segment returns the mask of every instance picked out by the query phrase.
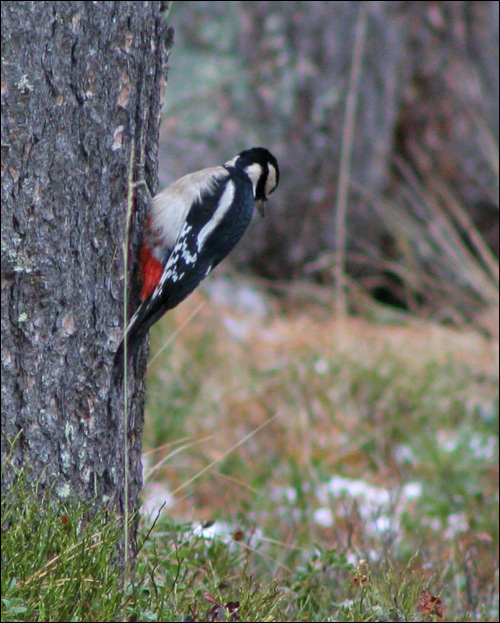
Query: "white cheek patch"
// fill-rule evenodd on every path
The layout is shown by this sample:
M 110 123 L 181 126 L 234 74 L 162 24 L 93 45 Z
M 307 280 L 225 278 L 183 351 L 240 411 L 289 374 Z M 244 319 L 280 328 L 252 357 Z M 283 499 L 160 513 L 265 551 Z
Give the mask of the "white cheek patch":
M 272 164 L 268 164 L 268 176 L 265 187 L 265 197 L 269 196 L 276 188 L 277 184 L 277 173 L 275 168 Z
M 219 200 L 218 205 L 211 218 L 200 231 L 197 237 L 197 244 L 198 252 L 201 251 L 208 237 L 218 226 L 232 205 L 235 194 L 235 185 L 233 181 L 229 180 Z
M 257 163 L 254 163 L 244 168 L 245 172 L 251 180 L 253 187 L 253 193 L 255 198 L 257 185 L 263 174 L 263 170 L 261 165 Z

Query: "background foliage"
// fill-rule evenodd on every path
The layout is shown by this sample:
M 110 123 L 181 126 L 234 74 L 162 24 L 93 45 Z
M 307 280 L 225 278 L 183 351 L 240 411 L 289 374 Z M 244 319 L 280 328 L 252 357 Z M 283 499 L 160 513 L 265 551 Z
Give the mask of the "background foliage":
M 467 314 L 488 296 L 463 276 L 460 257 L 468 249 L 483 269 L 485 260 L 470 240 L 477 227 L 490 249 L 498 255 L 498 4 L 491 2 L 232 2 L 180 2 L 175 6 L 176 46 L 172 58 L 171 87 L 167 93 L 164 152 L 170 181 L 190 170 L 224 160 L 251 144 L 263 143 L 276 153 L 282 167 L 281 187 L 272 199 L 270 219 L 258 221 L 232 256 L 238 267 L 271 279 L 331 283 L 339 243 L 335 217 L 339 181 L 339 165 L 355 34 L 363 4 L 366 19 L 350 171 L 352 185 L 348 199 L 348 274 L 379 299 L 411 308 L 415 312 L 451 313 L 452 306 Z M 441 225 L 446 219 L 465 249 L 454 249 L 452 256 L 441 248 L 450 236 Z M 458 217 L 454 205 L 460 206 L 462 218 Z M 487 267 L 486 281 L 493 277 Z M 426 245 L 422 235 L 432 238 Z

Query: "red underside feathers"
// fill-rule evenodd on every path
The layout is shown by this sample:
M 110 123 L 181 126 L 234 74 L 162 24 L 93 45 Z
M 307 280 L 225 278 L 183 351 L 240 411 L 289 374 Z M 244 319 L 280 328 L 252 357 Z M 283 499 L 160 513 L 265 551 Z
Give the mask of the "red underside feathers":
M 141 253 L 141 271 L 143 283 L 141 295 L 141 301 L 144 301 L 151 296 L 154 290 L 160 281 L 163 270 L 162 264 L 153 256 L 149 247 L 144 244 Z

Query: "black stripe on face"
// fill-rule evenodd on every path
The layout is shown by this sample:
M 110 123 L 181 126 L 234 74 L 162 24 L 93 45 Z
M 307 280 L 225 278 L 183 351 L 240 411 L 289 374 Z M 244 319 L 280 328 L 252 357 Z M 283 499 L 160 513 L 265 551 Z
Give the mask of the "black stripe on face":
M 279 173 L 272 163 L 268 163 L 268 173 L 265 186 L 265 191 L 266 199 L 276 189 L 279 181 Z
M 269 168 L 267 162 L 260 165 L 262 170 L 262 172 L 259 178 L 256 186 L 255 195 L 255 199 L 258 201 L 265 200 L 267 196 L 266 193 L 266 187 L 267 181 L 269 174 Z

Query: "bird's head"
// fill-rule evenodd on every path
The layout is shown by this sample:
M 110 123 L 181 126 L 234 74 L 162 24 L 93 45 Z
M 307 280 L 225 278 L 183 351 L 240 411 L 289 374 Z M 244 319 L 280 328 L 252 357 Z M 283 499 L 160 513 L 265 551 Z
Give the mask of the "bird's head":
M 254 191 L 254 195 L 257 207 L 262 217 L 265 213 L 264 204 L 268 197 L 278 186 L 280 174 L 278 163 L 276 158 L 266 149 L 262 147 L 256 147 L 243 151 L 233 159 L 226 163 L 226 166 L 233 166 L 237 168 L 243 169 L 252 182 Z

